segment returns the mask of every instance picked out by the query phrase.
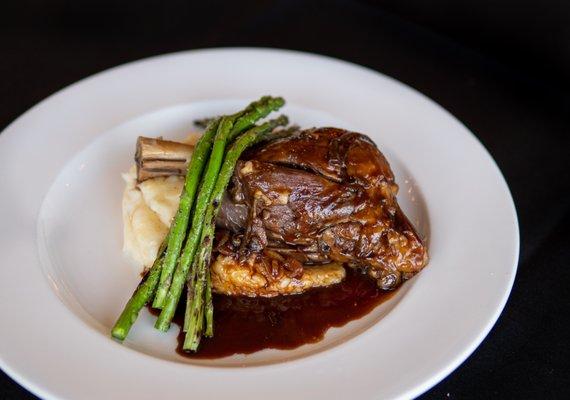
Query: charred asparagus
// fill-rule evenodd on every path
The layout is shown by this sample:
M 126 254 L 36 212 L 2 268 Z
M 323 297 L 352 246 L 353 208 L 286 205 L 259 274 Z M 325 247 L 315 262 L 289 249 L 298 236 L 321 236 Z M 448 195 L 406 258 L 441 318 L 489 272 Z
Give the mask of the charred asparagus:
M 171 282 L 173 286 L 164 295 L 164 307 L 155 325 L 158 330 L 167 331 L 173 317 L 185 282 L 197 248 L 202 230 L 206 208 L 222 163 L 227 142 L 264 117 L 284 104 L 284 100 L 280 98 L 263 97 L 258 101 L 252 103 L 242 112 L 229 116 L 222 117 L 218 125 L 210 158 L 202 180 L 195 208 L 190 231 L 179 262 Z
M 197 351 L 202 333 L 204 320 L 204 307 L 206 308 L 207 336 L 213 336 L 213 306 L 211 302 L 211 285 L 208 285 L 208 269 L 210 262 L 215 230 L 215 219 L 219 210 L 223 194 L 229 182 L 238 159 L 245 149 L 260 141 L 276 127 L 282 125 L 286 125 L 288 121 L 285 115 L 281 117 L 251 129 L 238 138 L 225 155 L 223 165 L 215 183 L 205 215 L 203 228 L 200 240 L 200 248 L 197 259 L 196 270 L 192 271 L 196 277 L 190 281 L 195 285 L 188 290 L 194 295 L 189 298 L 190 302 L 186 306 L 189 311 L 185 314 L 191 319 L 185 323 L 188 328 L 183 348 L 187 350 Z M 208 303 L 204 304 L 204 299 L 208 299 Z

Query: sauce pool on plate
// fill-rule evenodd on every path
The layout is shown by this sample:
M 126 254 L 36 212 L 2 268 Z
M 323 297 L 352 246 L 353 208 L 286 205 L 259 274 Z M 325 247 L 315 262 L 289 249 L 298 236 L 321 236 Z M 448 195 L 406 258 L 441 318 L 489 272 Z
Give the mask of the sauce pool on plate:
M 313 289 L 303 294 L 268 298 L 236 297 L 214 294 L 214 338 L 203 337 L 198 353 L 188 353 L 181 350 L 185 334 L 180 333 L 177 352 L 185 357 L 205 359 L 221 358 L 235 354 L 248 354 L 265 349 L 292 349 L 303 345 L 320 341 L 329 328 L 342 326 L 365 315 L 378 305 L 390 298 L 396 292 L 380 290 L 374 280 L 351 268 L 347 268 L 347 277 L 340 283 L 330 287 Z M 183 321 L 183 306 L 177 313 L 174 322 L 180 326 Z M 157 314 L 157 310 L 151 310 L 152 314 Z

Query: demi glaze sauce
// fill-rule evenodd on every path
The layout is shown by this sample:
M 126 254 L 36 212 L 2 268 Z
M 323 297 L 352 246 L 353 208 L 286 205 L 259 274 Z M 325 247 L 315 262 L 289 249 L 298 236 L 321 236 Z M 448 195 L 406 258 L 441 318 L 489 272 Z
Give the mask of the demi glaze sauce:
M 237 297 L 214 294 L 214 338 L 202 338 L 198 353 L 188 353 L 181 350 L 184 339 L 183 331 L 178 337 L 177 352 L 183 356 L 191 358 L 208 359 L 219 358 L 236 354 L 248 354 L 265 349 L 292 349 L 305 344 L 314 343 L 322 340 L 327 330 L 332 327 L 340 327 L 353 320 L 360 318 L 393 295 L 396 291 L 385 291 L 379 288 L 375 282 L 367 276 L 351 268 L 347 268 L 347 277 L 340 283 L 330 287 L 313 289 L 303 294 L 268 298 Z M 174 320 L 177 325 L 181 326 L 183 319 L 183 307 L 179 307 Z M 153 314 L 157 314 L 157 310 L 153 310 L 149 308 Z

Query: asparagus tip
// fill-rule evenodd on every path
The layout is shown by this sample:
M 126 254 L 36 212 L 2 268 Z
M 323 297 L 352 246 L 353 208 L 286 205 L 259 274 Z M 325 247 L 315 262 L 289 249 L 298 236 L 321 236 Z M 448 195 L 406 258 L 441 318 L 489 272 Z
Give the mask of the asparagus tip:
M 122 341 L 126 338 L 127 334 L 127 331 L 121 327 L 114 327 L 112 331 L 112 337 L 121 341 Z

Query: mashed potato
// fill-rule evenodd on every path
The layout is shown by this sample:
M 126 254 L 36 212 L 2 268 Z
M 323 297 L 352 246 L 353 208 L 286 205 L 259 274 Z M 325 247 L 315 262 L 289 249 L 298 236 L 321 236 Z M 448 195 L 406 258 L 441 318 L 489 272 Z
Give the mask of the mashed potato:
M 128 256 L 139 266 L 150 267 L 154 261 L 160 245 L 167 233 L 172 219 L 177 210 L 180 196 L 184 182 L 183 177 L 176 176 L 153 178 L 137 184 L 136 175 L 136 165 L 122 175 L 126 183 L 122 204 L 124 231 L 124 240 L 123 251 Z

